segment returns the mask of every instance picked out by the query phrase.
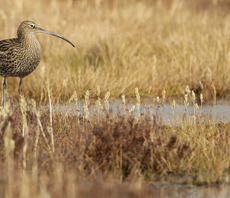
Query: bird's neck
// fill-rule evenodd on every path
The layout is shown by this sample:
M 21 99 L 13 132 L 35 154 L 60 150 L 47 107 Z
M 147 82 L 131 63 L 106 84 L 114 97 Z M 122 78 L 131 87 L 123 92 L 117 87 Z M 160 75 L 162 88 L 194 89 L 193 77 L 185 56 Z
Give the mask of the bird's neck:
M 38 41 L 34 35 L 35 34 L 25 34 L 27 35 L 22 35 L 19 37 L 18 38 L 21 44 L 27 48 L 29 49 L 34 48 L 40 48 L 40 45 Z

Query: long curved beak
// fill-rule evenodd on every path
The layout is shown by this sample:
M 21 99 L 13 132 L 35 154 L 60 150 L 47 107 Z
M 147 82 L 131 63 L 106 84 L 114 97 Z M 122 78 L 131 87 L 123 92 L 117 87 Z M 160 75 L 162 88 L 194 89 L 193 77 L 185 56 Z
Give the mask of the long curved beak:
M 75 47 L 74 44 L 64 37 L 62 36 L 47 30 L 43 29 L 39 27 L 37 32 L 40 33 L 44 33 L 52 35 L 60 38 L 66 41 L 72 45 L 74 47 Z

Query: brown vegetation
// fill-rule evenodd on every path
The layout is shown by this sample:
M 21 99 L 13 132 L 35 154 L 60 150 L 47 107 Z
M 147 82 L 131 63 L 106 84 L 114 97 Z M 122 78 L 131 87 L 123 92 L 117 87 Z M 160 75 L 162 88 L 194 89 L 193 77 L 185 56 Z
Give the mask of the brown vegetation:
M 175 183 L 191 185 L 218 184 L 228 183 L 230 162 L 229 157 L 229 140 L 230 128 L 229 123 L 216 123 L 208 117 L 204 117 L 197 109 L 193 116 L 185 113 L 182 119 L 171 126 L 162 124 L 162 119 L 160 111 L 163 107 L 159 103 L 155 113 L 151 110 L 147 113 L 135 111 L 126 107 L 125 97 L 123 97 L 123 109 L 119 114 L 107 109 L 109 104 L 108 98 L 102 101 L 99 96 L 97 100 L 91 99 L 87 90 L 84 102 L 84 114 L 80 115 L 77 105 L 77 98 L 73 95 L 70 99 L 76 102 L 76 106 L 67 112 L 50 98 L 49 104 L 36 107 L 35 100 L 26 102 L 23 96 L 20 104 L 12 98 L 6 109 L 1 111 L 0 123 L 1 127 L 0 140 L 0 171 L 1 177 L 0 194 L 10 197 L 29 197 L 33 196 L 44 197 L 46 193 L 53 197 L 74 197 L 101 196 L 99 192 L 94 192 L 97 186 L 103 189 L 106 197 L 107 192 L 113 193 L 115 197 L 119 197 L 121 193 L 114 193 L 119 189 L 128 197 L 132 197 L 133 192 L 138 198 L 145 188 L 149 192 L 150 196 L 154 196 L 150 181 L 156 183 Z M 134 107 L 138 110 L 140 103 L 138 90 L 136 89 L 137 103 Z M 129 187 L 125 189 L 119 184 L 126 183 Z M 137 190 L 128 185 L 139 186 Z M 194 107 L 198 108 L 195 102 Z M 188 98 L 190 102 L 190 93 Z

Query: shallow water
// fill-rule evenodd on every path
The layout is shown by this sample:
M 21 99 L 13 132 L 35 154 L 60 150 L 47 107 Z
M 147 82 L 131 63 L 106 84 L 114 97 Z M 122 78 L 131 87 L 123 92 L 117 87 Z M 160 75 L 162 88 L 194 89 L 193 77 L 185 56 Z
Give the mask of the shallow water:
M 230 189 L 229 185 L 211 186 L 192 186 L 180 185 L 162 184 L 158 184 L 150 183 L 149 185 L 153 187 L 154 191 L 154 196 L 151 197 L 166 198 L 229 198 L 230 196 Z
M 139 110 L 139 115 L 144 114 L 150 114 L 151 112 L 155 115 L 160 116 L 162 119 L 163 124 L 172 124 L 177 123 L 177 124 L 181 122 L 186 115 L 186 121 L 194 121 L 194 117 L 198 121 L 200 120 L 220 122 L 230 122 L 230 103 L 226 101 L 218 101 L 216 105 L 205 105 L 199 106 L 199 109 L 195 109 L 194 105 L 190 104 L 186 106 L 177 102 L 174 111 L 172 108 L 172 104 L 168 103 L 160 104 L 155 104 L 152 100 L 148 99 L 141 99 Z M 83 116 L 84 110 L 83 105 L 85 101 L 82 100 L 77 102 L 77 108 L 75 102 L 68 105 L 61 105 L 61 113 L 67 113 L 71 111 L 76 114 L 78 108 Z M 115 113 L 122 113 L 126 112 L 123 107 L 122 100 L 120 99 L 109 100 L 109 107 L 105 107 L 102 100 L 102 104 L 104 109 L 108 109 L 113 111 Z M 138 114 L 136 99 L 131 98 L 126 100 L 126 107 L 129 112 L 133 106 L 135 107 L 134 111 L 137 116 Z M 91 102 L 89 106 L 89 112 L 98 111 L 97 104 L 96 106 L 96 101 Z

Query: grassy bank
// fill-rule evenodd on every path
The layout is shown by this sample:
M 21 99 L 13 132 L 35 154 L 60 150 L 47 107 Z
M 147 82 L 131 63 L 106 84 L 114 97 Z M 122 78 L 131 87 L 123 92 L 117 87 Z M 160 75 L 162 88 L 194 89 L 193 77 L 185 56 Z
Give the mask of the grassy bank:
M 53 91 L 63 99 L 68 99 L 74 91 L 83 96 L 87 89 L 95 89 L 100 85 L 102 94 L 109 90 L 112 96 L 131 95 L 135 87 L 139 88 L 141 95 L 158 95 L 164 88 L 171 96 L 180 96 L 184 94 L 185 85 L 189 85 L 197 94 L 203 93 L 205 100 L 209 100 L 216 91 L 218 97 L 225 97 L 229 92 L 230 61 L 229 44 L 229 4 L 228 0 L 210 1 L 203 0 L 191 1 L 180 0 L 154 1 L 139 1 L 135 0 L 127 1 L 106 1 L 102 0 L 96 1 L 63 1 L 59 0 L 45 1 L 46 0 L 32 2 L 27 0 L 21 0 L 16 3 L 12 1 L 0 2 L 0 27 L 1 25 L 0 39 L 15 37 L 17 28 L 22 20 L 32 20 L 42 27 L 60 34 L 68 38 L 77 46 L 74 50 L 70 45 L 59 39 L 46 35 L 36 35 L 42 46 L 42 56 L 40 64 L 34 73 L 25 78 L 23 88 L 26 96 L 39 100 L 48 100 L 45 88 L 46 77 L 50 79 L 50 85 Z M 19 80 L 9 78 L 7 92 L 9 98 L 12 93 L 17 94 Z
M 25 100 L 23 96 L 21 104 L 12 97 L 6 105 L 6 110 L 1 110 L 0 124 L 1 128 L 0 141 L 0 172 L 1 176 L 0 195 L 7 197 L 42 197 L 46 196 L 53 197 L 107 197 L 109 193 L 116 197 L 128 197 L 153 196 L 157 191 L 152 189 L 148 182 L 165 184 L 170 183 L 174 184 L 199 185 L 228 184 L 230 160 L 229 155 L 229 134 L 230 127 L 229 123 L 215 123 L 210 117 L 202 115 L 194 99 L 194 93 L 187 88 L 185 98 L 185 103 L 194 104 L 194 114 L 190 115 L 185 112 L 180 121 L 176 117 L 173 126 L 163 125 L 162 113 L 164 95 L 158 99 L 159 103 L 147 113 L 139 110 L 141 101 L 138 89 L 135 90 L 137 103 L 132 108 L 128 110 L 124 95 L 122 104 L 120 104 L 121 112 L 116 113 L 109 110 L 109 93 L 102 99 L 98 88 L 97 93 L 97 99 L 91 98 L 93 91 L 87 91 L 84 97 L 84 114 L 79 114 L 78 97 L 73 93 L 69 102 L 75 102 L 75 107 L 65 112 L 60 105 L 50 94 L 50 88 L 48 87 L 48 95 L 50 99 L 47 104 L 39 105 L 33 100 Z M 172 114 L 175 107 L 173 103 L 172 108 Z M 128 183 L 127 187 L 120 185 Z

